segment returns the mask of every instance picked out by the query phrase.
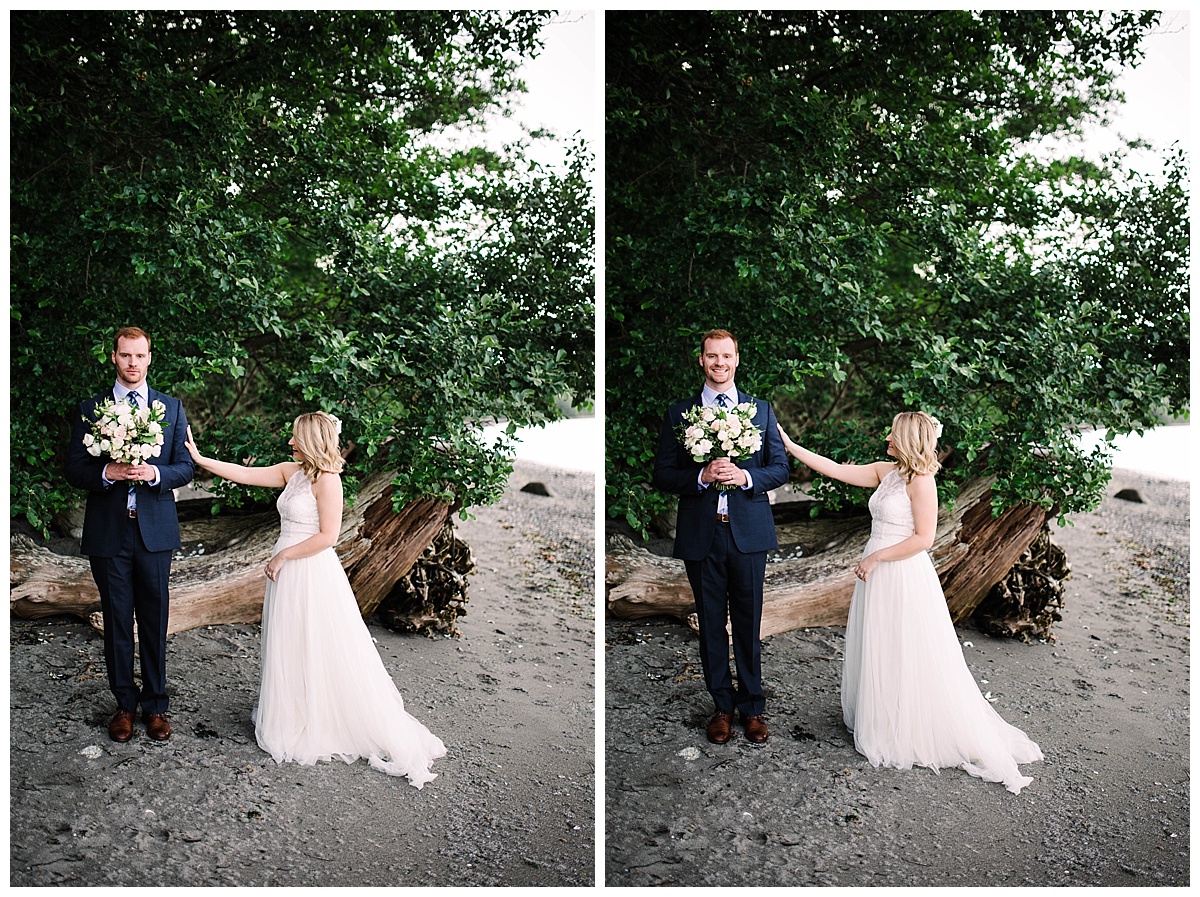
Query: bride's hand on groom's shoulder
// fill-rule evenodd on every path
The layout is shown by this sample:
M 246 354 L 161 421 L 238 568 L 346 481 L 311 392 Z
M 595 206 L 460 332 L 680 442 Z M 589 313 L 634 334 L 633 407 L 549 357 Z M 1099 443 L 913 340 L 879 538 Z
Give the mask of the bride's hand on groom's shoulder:
M 185 446 L 195 463 L 200 463 L 202 457 L 199 452 L 193 436 L 191 426 L 187 425 L 187 438 L 185 442 Z
M 790 449 L 799 447 L 788 435 L 781 425 L 777 423 L 777 429 L 781 437 L 786 448 Z

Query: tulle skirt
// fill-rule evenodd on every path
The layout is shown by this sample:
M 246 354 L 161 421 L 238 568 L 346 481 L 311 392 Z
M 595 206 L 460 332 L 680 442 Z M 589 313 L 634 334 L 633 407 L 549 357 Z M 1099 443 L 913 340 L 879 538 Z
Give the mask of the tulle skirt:
M 1015 794 L 1033 780 L 1019 771 L 1018 764 L 1044 759 L 1039 747 L 1019 729 L 1004 721 L 981 693 L 964 660 L 935 569 L 926 551 L 904 560 L 880 563 L 864 582 L 856 583 L 848 620 L 841 696 L 845 724 L 853 733 L 855 746 L 873 765 L 907 769 L 917 765 L 935 769 L 958 767 L 985 780 L 1001 783 Z M 864 557 L 888 544 L 874 539 L 867 546 Z
M 434 760 L 445 755 L 444 743 L 408 713 L 363 620 L 343 568 L 333 548 L 311 557 L 286 561 L 274 583 L 268 580 L 262 618 L 262 669 L 260 691 L 254 715 L 257 742 L 277 761 L 310 765 L 335 758 L 351 763 L 365 757 L 372 767 L 391 775 L 406 776 L 418 789 L 437 776 L 430 770 Z M 289 542 L 281 537 L 276 552 Z

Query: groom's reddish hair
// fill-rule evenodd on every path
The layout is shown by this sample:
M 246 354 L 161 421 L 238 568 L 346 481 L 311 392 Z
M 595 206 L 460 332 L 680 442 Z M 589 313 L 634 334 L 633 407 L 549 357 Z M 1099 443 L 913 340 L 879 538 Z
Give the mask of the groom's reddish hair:
M 705 351 L 707 341 L 711 339 L 721 340 L 722 339 L 729 339 L 733 341 L 735 346 L 735 351 L 738 351 L 738 341 L 729 331 L 722 329 L 713 329 L 705 333 L 701 338 L 699 355 L 703 356 Z
M 128 339 L 133 340 L 141 338 L 146 339 L 148 349 L 151 343 L 149 335 L 139 327 L 125 327 L 118 330 L 114 336 L 113 346 L 113 350 L 117 351 L 119 347 L 119 341 L 122 339 Z

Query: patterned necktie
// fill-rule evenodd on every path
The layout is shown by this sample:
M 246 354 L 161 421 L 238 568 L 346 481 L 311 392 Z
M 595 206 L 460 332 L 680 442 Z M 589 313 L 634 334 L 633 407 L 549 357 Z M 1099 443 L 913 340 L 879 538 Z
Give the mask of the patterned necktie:
M 136 510 L 135 481 L 130 481 L 128 488 L 128 493 L 127 508 L 131 510 Z M 138 399 L 140 395 L 135 391 L 130 391 L 126 397 L 126 401 L 135 409 L 139 407 Z
M 728 498 L 724 491 L 718 491 L 717 513 L 720 515 L 728 515 Z M 721 409 L 725 409 L 729 404 L 729 400 L 725 393 L 718 393 L 715 397 L 714 401 Z

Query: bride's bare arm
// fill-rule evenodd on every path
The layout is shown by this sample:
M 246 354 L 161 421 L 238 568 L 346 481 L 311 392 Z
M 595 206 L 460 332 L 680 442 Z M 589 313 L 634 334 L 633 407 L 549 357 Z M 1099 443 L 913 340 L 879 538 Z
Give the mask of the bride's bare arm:
M 324 472 L 312 487 L 318 506 L 319 532 L 284 551 L 291 551 L 291 557 L 299 558 L 314 555 L 325 549 L 336 545 L 340 532 L 343 508 L 343 491 L 340 474 Z
M 842 464 L 803 448 L 789 438 L 780 425 L 778 429 L 788 453 L 816 472 L 851 485 L 865 487 L 875 487 L 879 485 L 883 477 L 893 465 L 889 462 L 876 462 L 865 465 Z
M 914 534 L 901 542 L 879 551 L 880 560 L 901 560 L 929 549 L 933 543 L 936 529 L 938 504 L 936 486 L 932 475 L 918 475 L 907 485 L 907 492 L 911 503 L 914 521 Z
M 185 444 L 195 464 L 216 475 L 239 484 L 269 488 L 284 488 L 288 478 L 298 467 L 294 462 L 286 462 L 266 467 L 254 467 L 226 462 L 202 456 L 195 443 L 190 425 L 187 430 L 187 440 Z
M 938 501 L 935 481 L 933 475 L 916 475 L 906 488 L 911 503 L 914 522 L 914 533 L 904 540 L 875 552 L 861 560 L 855 571 L 856 575 L 865 581 L 870 572 L 881 562 L 902 560 L 916 555 L 932 546 L 936 532 Z
M 266 569 L 267 576 L 274 581 L 282 565 L 289 560 L 311 557 L 336 544 L 340 533 L 343 507 L 343 490 L 339 474 L 325 472 L 311 487 L 317 502 L 319 525 L 319 531 L 306 539 L 279 551 L 269 562 Z

